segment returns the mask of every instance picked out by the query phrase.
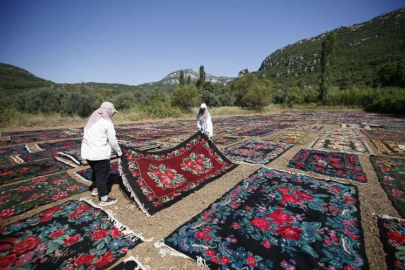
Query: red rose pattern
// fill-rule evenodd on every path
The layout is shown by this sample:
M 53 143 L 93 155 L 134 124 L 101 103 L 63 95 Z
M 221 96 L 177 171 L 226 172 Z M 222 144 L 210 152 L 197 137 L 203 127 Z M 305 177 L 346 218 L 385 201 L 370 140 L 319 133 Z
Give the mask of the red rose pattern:
M 82 254 L 84 255 L 80 255 L 76 260 L 74 264 L 77 268 L 78 267 L 82 265 L 87 265 L 87 266 L 91 265 L 96 255 L 92 254 Z
M 291 225 L 286 225 L 288 226 L 281 226 L 277 227 L 274 231 L 282 236 L 283 238 L 291 240 L 296 241 L 300 239 L 302 235 L 301 232 L 302 232 L 301 228 L 296 227 Z
M 65 230 L 63 229 L 59 229 L 61 230 L 58 230 L 52 233 L 49 237 L 52 238 L 57 238 L 61 236 L 65 233 Z
M 63 245 L 64 246 L 69 246 L 74 244 L 80 241 L 81 239 L 80 235 L 73 235 L 75 236 L 70 236 L 65 239 Z
M 102 268 L 107 265 L 111 263 L 114 259 L 114 257 L 111 251 L 107 251 L 104 255 L 100 257 L 98 261 L 95 263 L 96 267 L 101 268 Z
M 25 253 L 30 250 L 34 249 L 41 241 L 40 238 L 36 237 L 31 237 L 31 236 L 26 239 L 16 244 L 11 251 L 11 253 L 14 253 L 18 255 L 21 255 Z
M 98 240 L 103 238 L 108 234 L 108 230 L 98 230 L 94 232 L 93 232 L 92 236 L 94 240 Z
M 270 227 L 267 219 L 261 217 L 261 218 L 256 217 L 249 223 L 254 226 L 258 228 L 258 229 L 265 230 L 270 230 Z

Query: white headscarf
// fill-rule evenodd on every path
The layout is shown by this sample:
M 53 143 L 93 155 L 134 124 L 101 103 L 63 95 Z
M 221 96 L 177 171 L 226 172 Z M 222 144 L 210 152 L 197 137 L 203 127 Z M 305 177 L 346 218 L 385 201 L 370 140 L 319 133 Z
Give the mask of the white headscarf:
M 89 119 L 85 128 L 85 129 L 89 129 L 92 125 L 102 118 L 103 118 L 111 122 L 112 122 L 112 118 L 113 116 L 117 111 L 112 103 L 108 102 L 103 102 L 99 109 L 93 112 Z

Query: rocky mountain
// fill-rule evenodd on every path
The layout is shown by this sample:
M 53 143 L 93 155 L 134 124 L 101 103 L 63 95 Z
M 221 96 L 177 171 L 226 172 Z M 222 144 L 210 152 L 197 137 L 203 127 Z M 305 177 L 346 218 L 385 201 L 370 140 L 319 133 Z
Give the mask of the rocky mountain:
M 341 27 L 331 31 L 336 34 L 335 43 L 335 60 L 332 70 L 332 84 L 343 88 L 349 85 L 372 85 L 375 73 L 379 66 L 386 63 L 400 60 L 405 58 L 405 8 L 402 8 L 379 16 L 373 19 L 363 23 L 346 26 Z M 326 33 L 314 37 L 301 40 L 295 43 L 282 48 L 269 55 L 262 63 L 259 69 L 259 73 L 263 76 L 272 78 L 280 82 L 286 82 L 304 87 L 310 87 L 319 85 L 321 53 L 321 45 Z
M 173 90 L 175 86 L 179 84 L 180 70 L 178 70 L 167 75 L 161 80 L 157 82 L 147 83 L 143 84 L 137 86 L 144 89 L 159 90 L 164 90 L 169 91 Z M 231 77 L 217 76 L 207 73 L 206 74 L 206 81 L 216 84 L 226 84 L 235 79 Z M 185 80 L 186 82 L 189 75 L 192 82 L 196 82 L 199 78 L 199 69 L 184 69 L 183 71 Z

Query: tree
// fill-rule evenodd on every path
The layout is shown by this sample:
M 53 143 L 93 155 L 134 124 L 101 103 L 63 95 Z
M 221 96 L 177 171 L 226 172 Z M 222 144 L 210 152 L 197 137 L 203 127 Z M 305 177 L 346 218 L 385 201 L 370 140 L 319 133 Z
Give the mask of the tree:
M 184 85 L 185 84 L 184 73 L 182 69 L 180 72 L 179 84 L 182 85 Z
M 201 65 L 199 71 L 199 78 L 196 85 L 197 85 L 198 88 L 202 88 L 205 82 L 205 74 L 204 67 L 205 66 Z
M 187 83 L 188 85 L 191 84 L 191 78 L 189 74 L 187 78 Z
M 243 107 L 247 107 L 249 109 L 260 111 L 266 106 L 270 104 L 271 98 L 270 88 L 265 84 L 259 81 L 255 81 L 248 85 L 248 87 L 246 93 L 241 100 L 241 104 Z
M 321 78 L 319 98 L 322 103 L 325 104 L 326 102 L 327 89 L 331 79 L 331 67 L 333 63 L 334 50 L 335 40 L 335 34 L 333 33 L 328 33 L 325 39 L 322 43 L 321 60 Z
M 193 84 L 189 84 L 191 85 L 180 85 L 175 88 L 172 94 L 171 101 L 172 101 L 172 105 L 186 111 L 191 109 L 192 106 L 194 106 L 198 105 L 199 101 L 199 92 L 195 85 Z
M 374 84 L 375 86 L 388 87 L 396 87 L 405 88 L 405 59 L 401 61 L 390 62 L 380 67 L 376 75 L 376 78 Z

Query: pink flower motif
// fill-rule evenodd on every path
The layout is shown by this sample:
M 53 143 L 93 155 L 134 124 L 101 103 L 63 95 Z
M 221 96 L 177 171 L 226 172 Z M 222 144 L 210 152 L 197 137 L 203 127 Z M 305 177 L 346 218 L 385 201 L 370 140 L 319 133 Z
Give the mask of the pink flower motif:
M 403 191 L 395 189 L 392 189 L 392 195 L 396 197 L 402 196 L 404 193 Z
M 66 191 L 62 191 L 52 196 L 52 199 L 55 200 L 59 200 L 64 198 L 68 196 L 68 193 Z
M 0 211 L 0 220 L 7 219 L 9 217 L 13 215 L 15 210 L 12 208 L 10 209 L 4 209 Z
M 15 264 L 16 267 L 20 267 L 25 265 L 30 262 L 35 254 L 35 252 L 34 251 L 30 251 L 24 254 L 19 257 Z

